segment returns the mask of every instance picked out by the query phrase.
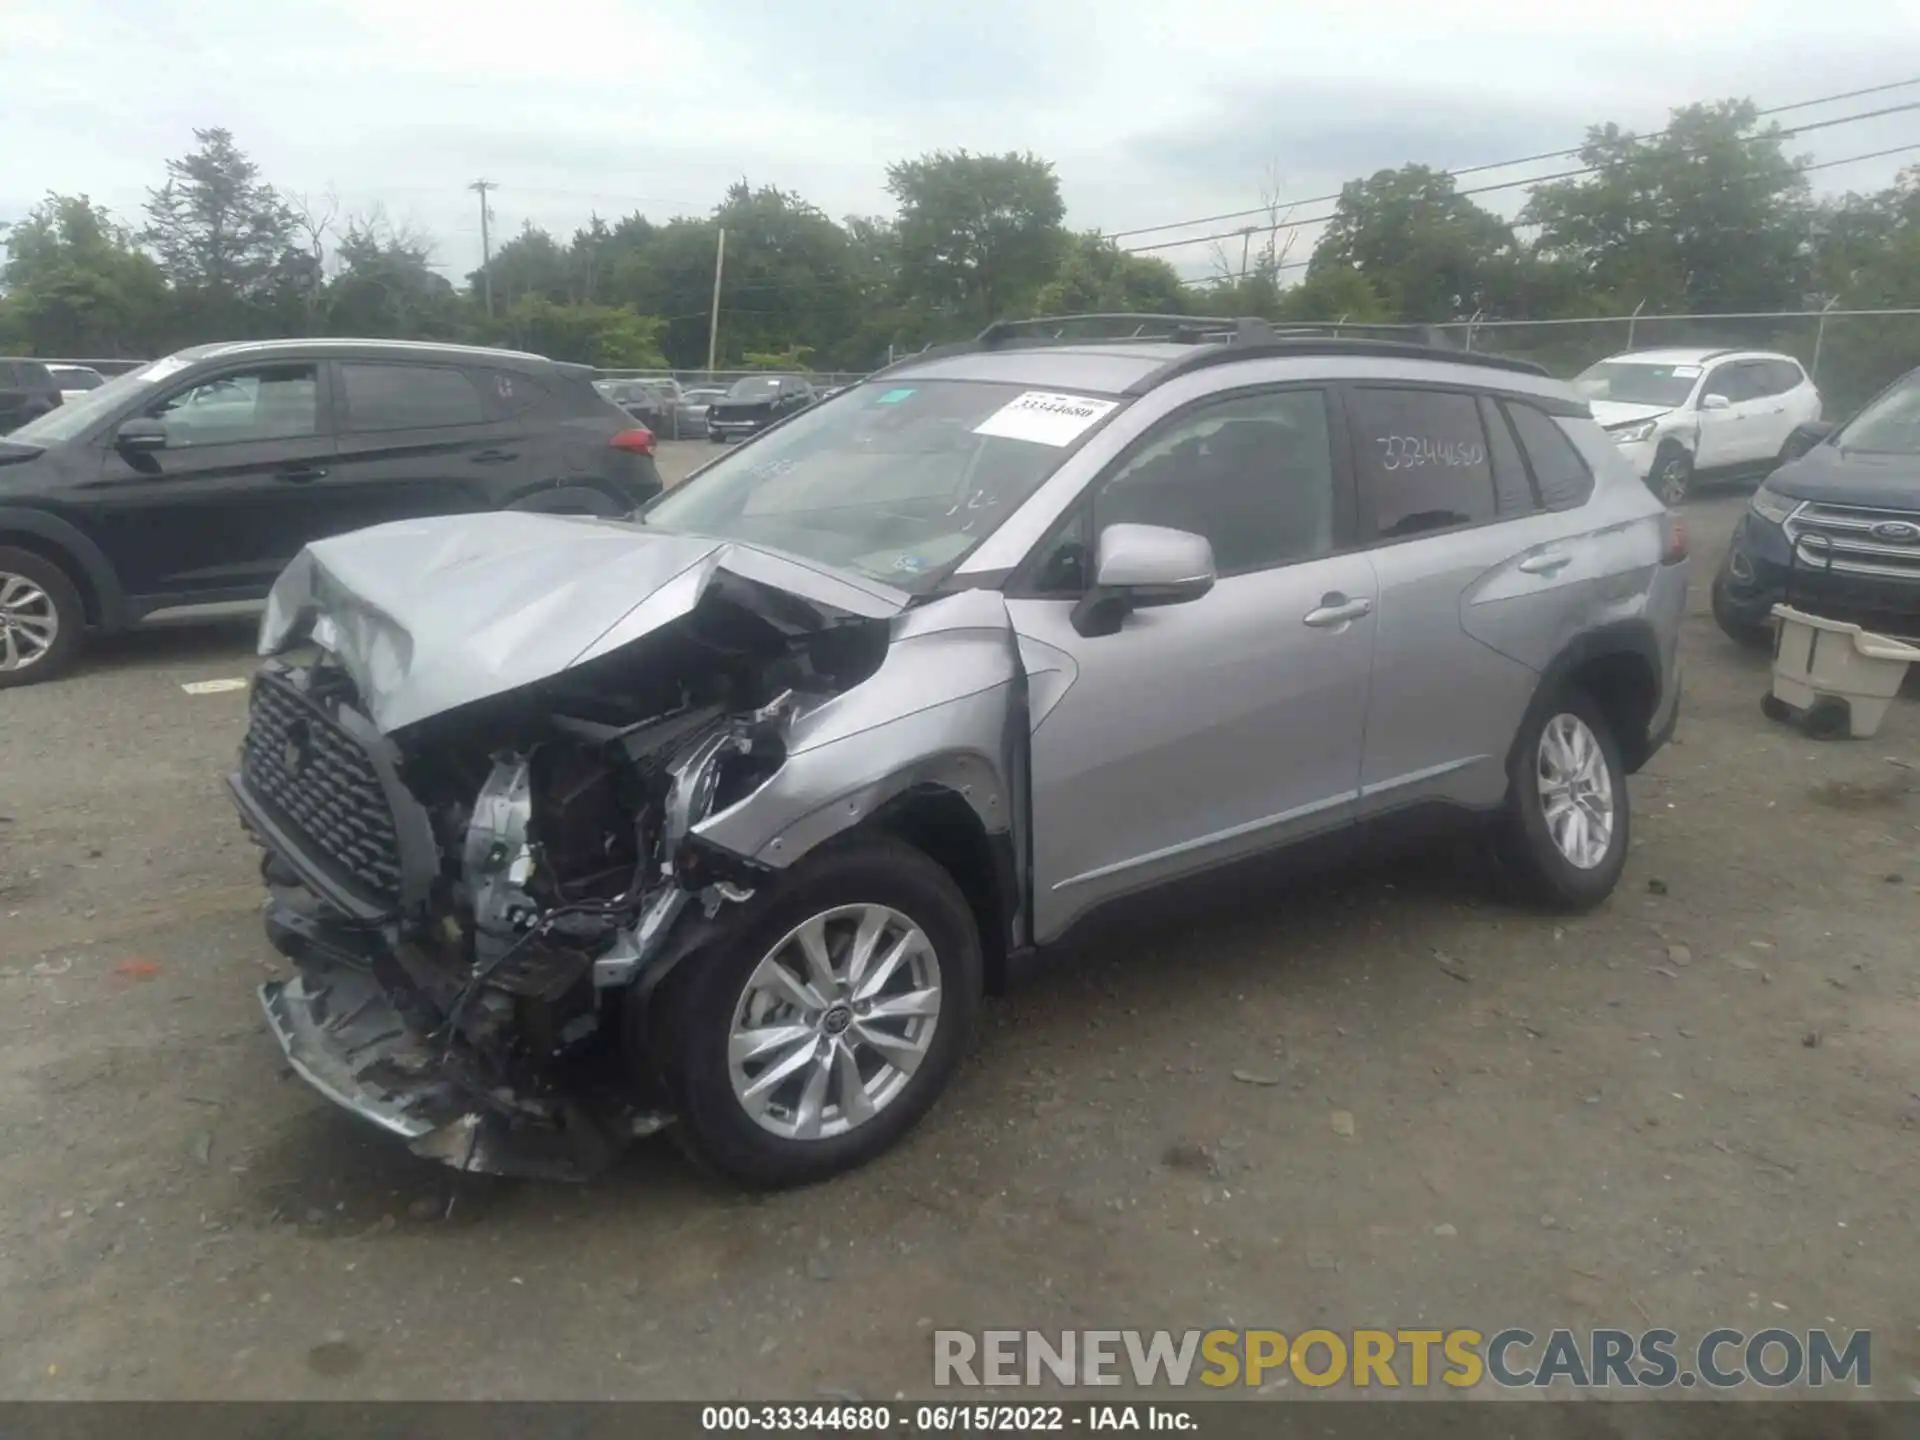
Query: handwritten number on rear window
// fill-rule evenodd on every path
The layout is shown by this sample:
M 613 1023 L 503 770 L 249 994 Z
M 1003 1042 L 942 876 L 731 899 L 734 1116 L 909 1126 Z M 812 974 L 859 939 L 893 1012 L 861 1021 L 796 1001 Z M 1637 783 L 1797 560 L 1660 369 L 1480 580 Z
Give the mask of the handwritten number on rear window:
M 1381 447 L 1381 467 L 1385 472 L 1431 465 L 1452 468 L 1465 468 L 1485 464 L 1486 458 L 1484 446 L 1478 442 L 1465 442 L 1454 440 L 1437 440 L 1432 437 L 1391 434 L 1375 438 L 1375 443 Z

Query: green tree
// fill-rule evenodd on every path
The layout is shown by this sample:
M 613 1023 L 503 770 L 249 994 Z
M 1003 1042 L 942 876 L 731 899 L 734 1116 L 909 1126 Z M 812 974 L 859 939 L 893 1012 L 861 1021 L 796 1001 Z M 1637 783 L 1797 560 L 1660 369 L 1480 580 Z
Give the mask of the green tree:
M 432 242 L 405 226 L 396 227 L 377 209 L 367 217 L 351 221 L 333 252 L 340 268 L 326 288 L 322 308 L 326 332 L 337 335 L 450 340 L 462 338 L 468 319 L 467 308 L 451 283 L 432 268 Z
M 1347 183 L 1308 266 L 1307 283 L 1330 283 L 1329 274 L 1341 268 L 1359 272 L 1386 307 L 1403 321 L 1434 322 L 1467 317 L 1478 311 L 1498 312 L 1519 253 L 1511 227 L 1458 192 L 1453 177 L 1423 165 L 1410 164 Z
M 1034 310 L 1041 314 L 1145 312 L 1182 315 L 1192 309 L 1186 289 L 1172 266 L 1156 258 L 1129 254 L 1095 231 L 1069 237 L 1053 277 L 1040 287 L 1034 299 Z
M 1710 312 L 1798 308 L 1811 282 L 1811 212 L 1806 178 L 1784 151 L 1779 126 L 1763 125 L 1751 101 L 1732 100 L 1677 108 L 1664 132 L 1641 139 L 1612 124 L 1591 128 L 1579 159 L 1595 173 L 1537 187 L 1523 212 L 1522 223 L 1541 226 L 1535 254 L 1573 264 L 1588 274 L 1598 299 L 1610 308 Z
M 581 304 L 558 304 L 540 295 L 525 295 L 514 302 L 491 329 L 490 338 L 552 359 L 608 368 L 663 368 L 666 363 L 658 344 L 660 321 L 621 307 Z
M 477 300 L 483 292 L 485 277 L 490 274 L 495 305 L 507 307 L 526 296 L 537 296 L 559 306 L 580 298 L 568 250 L 560 245 L 548 231 L 528 219 L 520 232 L 495 251 L 488 263 L 470 275 L 470 292 Z
M 51 195 L 4 235 L 8 258 L 0 277 L 9 294 L 10 327 L 27 347 L 43 355 L 96 356 L 155 353 L 165 332 L 169 299 L 161 272 L 152 259 L 135 248 L 131 233 L 87 197 Z
M 234 143 L 230 131 L 217 128 L 193 131 L 199 148 L 184 158 L 166 161 L 167 181 L 151 192 L 145 206 L 148 222 L 140 237 L 154 252 L 169 281 L 177 288 L 220 296 L 249 297 L 273 288 L 295 244 L 295 215 L 271 186 L 260 179 L 257 166 Z
M 937 152 L 887 167 L 887 188 L 897 201 L 899 285 L 902 298 L 921 307 L 948 332 L 1028 311 L 1035 293 L 1052 278 L 1064 246 L 1064 207 L 1054 166 L 1028 153 L 977 155 L 962 150 Z

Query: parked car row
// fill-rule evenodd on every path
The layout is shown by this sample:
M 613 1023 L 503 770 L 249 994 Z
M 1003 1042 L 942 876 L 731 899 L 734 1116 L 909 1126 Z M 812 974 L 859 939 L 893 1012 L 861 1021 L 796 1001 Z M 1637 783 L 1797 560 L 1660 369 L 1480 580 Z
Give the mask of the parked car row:
M 0 378 L 18 378 L 25 363 L 35 372 L 27 421 L 0 440 L 0 689 L 53 678 L 74 658 L 85 636 L 264 598 L 274 579 L 307 543 L 391 520 L 500 509 L 611 516 L 628 513 L 660 492 L 653 433 L 594 392 L 589 370 L 506 350 L 359 340 L 291 340 L 208 345 L 179 352 L 108 381 L 63 405 L 39 362 L 1 362 Z

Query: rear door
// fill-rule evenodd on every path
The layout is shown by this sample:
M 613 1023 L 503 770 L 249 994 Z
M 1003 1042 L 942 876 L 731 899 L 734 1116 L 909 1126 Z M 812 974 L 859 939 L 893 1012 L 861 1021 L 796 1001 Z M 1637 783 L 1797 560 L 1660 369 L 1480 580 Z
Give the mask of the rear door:
M 314 486 L 329 476 L 336 456 L 324 364 L 309 360 L 274 360 L 204 371 L 161 392 L 140 414 L 159 421 L 166 434 L 165 449 L 131 454 L 106 446 L 99 477 L 73 491 L 74 504 L 87 512 L 87 525 L 115 565 L 127 593 L 153 604 L 183 604 L 258 598 L 310 534 Z
M 1495 805 L 1505 792 L 1505 750 L 1531 697 L 1537 673 L 1590 590 L 1592 556 L 1560 541 L 1568 522 L 1551 508 L 1523 459 L 1506 404 L 1468 390 L 1400 384 L 1356 384 L 1344 390 L 1360 503 L 1360 523 L 1379 586 L 1374 659 L 1358 805 L 1363 817 L 1434 801 L 1479 808 Z M 1529 406 L 1514 412 L 1552 427 L 1551 418 Z M 1576 485 L 1566 499 L 1585 499 Z
M 340 436 L 339 465 L 323 486 L 317 487 L 315 519 L 323 534 L 339 534 L 392 520 L 494 509 L 495 496 L 511 492 L 526 454 L 526 437 L 489 402 L 487 388 L 498 384 L 493 372 L 482 368 L 413 360 L 343 359 L 333 362 L 336 418 Z

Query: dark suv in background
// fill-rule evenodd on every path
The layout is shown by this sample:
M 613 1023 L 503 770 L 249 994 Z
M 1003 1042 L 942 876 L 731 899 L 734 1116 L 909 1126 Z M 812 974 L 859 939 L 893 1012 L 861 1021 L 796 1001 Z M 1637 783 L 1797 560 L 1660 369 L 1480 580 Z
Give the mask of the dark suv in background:
M 0 436 L 59 407 L 62 402 L 59 384 L 43 362 L 24 358 L 0 358 Z
M 1903 638 L 1920 638 L 1920 372 L 1920 368 L 1898 379 L 1841 427 L 1818 422 L 1801 426 L 1788 443 L 1789 460 L 1769 476 L 1753 496 L 1712 587 L 1712 609 L 1719 626 L 1732 638 L 1757 645 L 1771 643 L 1771 606 L 1784 600 L 1811 612 Z
M 746 438 L 816 403 L 819 397 L 811 383 L 802 377 L 793 375 L 756 375 L 736 380 L 723 397 L 708 405 L 706 416 L 709 438 L 716 443 Z
M 653 434 L 594 391 L 591 370 L 512 351 L 362 340 L 287 340 L 207 345 L 156 360 L 24 425 L 0 442 L 0 689 L 51 678 L 73 659 L 85 631 L 106 632 L 263 599 L 281 569 L 310 541 L 390 521 L 498 509 L 612 516 L 628 513 L 660 492 Z

